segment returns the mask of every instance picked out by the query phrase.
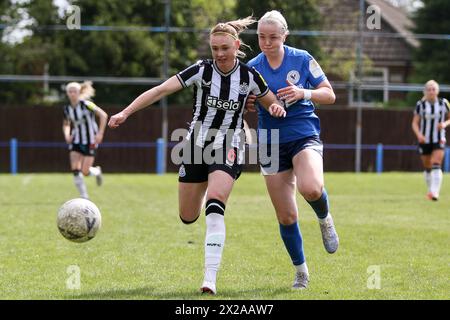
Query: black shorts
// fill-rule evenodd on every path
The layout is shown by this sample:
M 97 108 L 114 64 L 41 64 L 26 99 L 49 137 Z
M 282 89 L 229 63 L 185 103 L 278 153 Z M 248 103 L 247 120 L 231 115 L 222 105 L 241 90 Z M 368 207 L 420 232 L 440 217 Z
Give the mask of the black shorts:
M 98 146 L 94 144 L 88 145 L 90 144 L 69 144 L 69 148 L 68 146 L 69 151 L 74 151 L 79 153 L 85 156 L 95 156 L 97 147 Z
M 445 149 L 445 143 L 430 143 L 426 144 L 419 144 L 418 151 L 420 155 L 431 155 L 432 151 L 437 150 L 441 150 Z
M 238 148 L 220 149 L 212 150 L 211 155 L 214 159 L 206 159 L 203 155 L 204 148 L 195 147 L 195 152 L 201 152 L 202 156 L 197 156 L 196 162 L 193 153 L 192 154 L 191 159 L 184 159 L 179 169 L 179 182 L 190 183 L 199 183 L 208 181 L 208 175 L 217 170 L 225 172 L 231 176 L 234 180 L 238 179 L 242 171 L 242 165 L 239 160 L 239 152 Z

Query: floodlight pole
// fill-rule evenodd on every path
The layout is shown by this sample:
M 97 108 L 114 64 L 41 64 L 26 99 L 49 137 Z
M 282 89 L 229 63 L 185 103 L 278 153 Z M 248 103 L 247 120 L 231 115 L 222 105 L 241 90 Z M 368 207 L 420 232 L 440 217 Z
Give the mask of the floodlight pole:
M 359 8 L 360 12 L 359 17 L 359 34 L 357 44 L 357 55 L 356 59 L 357 69 L 357 84 L 356 82 L 357 90 L 357 103 L 356 126 L 356 140 L 355 163 L 355 172 L 357 173 L 361 172 L 361 155 L 362 133 L 362 89 L 363 67 L 362 63 L 363 41 L 364 17 L 364 0 L 360 0 L 360 4 Z
M 169 57 L 170 41 L 169 36 L 171 8 L 171 0 L 164 0 L 165 8 L 165 42 L 164 46 L 163 69 L 163 79 L 164 81 L 168 79 L 169 65 Z M 162 155 L 160 173 L 165 173 L 167 166 L 167 157 L 168 135 L 168 114 L 167 116 L 168 102 L 167 97 L 163 97 L 161 101 L 162 115 L 162 131 L 161 135 L 164 143 Z

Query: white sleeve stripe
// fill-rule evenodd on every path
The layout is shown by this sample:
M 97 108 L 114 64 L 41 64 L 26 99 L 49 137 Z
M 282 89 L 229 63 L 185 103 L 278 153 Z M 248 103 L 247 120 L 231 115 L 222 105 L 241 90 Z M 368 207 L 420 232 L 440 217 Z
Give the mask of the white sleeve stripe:
M 187 86 L 185 82 L 183 80 L 179 74 L 176 74 L 176 76 L 179 81 L 184 88 L 188 87 Z
M 268 86 L 265 91 L 262 93 L 258 95 L 255 96 L 258 98 L 260 98 L 268 94 L 269 90 Z

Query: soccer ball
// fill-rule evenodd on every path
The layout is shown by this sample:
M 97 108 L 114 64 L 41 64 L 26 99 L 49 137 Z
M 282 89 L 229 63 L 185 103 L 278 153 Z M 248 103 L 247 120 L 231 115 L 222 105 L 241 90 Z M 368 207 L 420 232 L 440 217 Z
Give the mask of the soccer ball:
M 95 237 L 97 232 L 101 226 L 101 215 L 97 206 L 92 202 L 86 199 L 77 198 L 68 201 L 59 208 L 57 218 L 57 225 L 60 232 L 66 239 L 75 242 L 85 242 Z

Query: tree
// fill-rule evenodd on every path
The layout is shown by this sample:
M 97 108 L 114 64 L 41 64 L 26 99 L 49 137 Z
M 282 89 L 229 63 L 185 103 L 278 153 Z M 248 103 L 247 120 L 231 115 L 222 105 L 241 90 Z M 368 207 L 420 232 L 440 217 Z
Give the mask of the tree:
M 2 56 L 2 62 L 0 65 L 0 74 L 39 74 L 42 63 L 39 63 L 45 55 L 44 51 L 46 51 L 39 41 L 30 41 L 27 47 L 22 46 L 19 40 L 20 37 L 12 37 L 19 30 L 27 29 L 18 27 L 27 19 L 30 20 L 31 17 L 22 2 L 14 1 L 2 1 L 0 7 L 2 13 L 0 17 L 2 23 L 6 24 L 7 27 L 2 31 L 2 41 L 0 45 L 0 56 Z M 30 83 L 2 83 L 2 89 L 0 92 L 0 101 L 3 102 L 18 104 L 27 101 L 34 101 L 35 97 L 43 93 L 42 84 Z M 44 7 L 47 4 L 43 2 Z
M 450 51 L 450 40 L 443 40 L 421 39 L 421 43 L 419 48 L 414 51 L 414 64 L 415 70 L 414 81 L 424 83 L 430 79 L 435 79 L 436 82 L 450 84 L 450 67 L 448 55 Z M 450 34 L 450 19 L 447 18 L 450 11 L 450 1 L 446 0 L 423 0 L 424 6 L 417 11 L 413 18 L 416 25 L 413 31 L 417 34 Z
M 33 18 L 32 35 L 25 38 L 22 43 L 11 45 L 0 43 L 0 52 L 7 62 L 7 66 L 0 66 L 0 73 L 42 75 L 47 64 L 51 75 L 62 75 L 85 76 L 88 81 L 90 76 L 139 77 L 162 77 L 165 34 L 142 31 L 90 31 L 62 29 L 55 30 L 48 27 L 54 25 L 65 26 L 69 13 L 61 17 L 52 0 L 30 0 L 14 4 L 15 8 L 25 10 Z M 73 5 L 79 6 L 81 10 L 81 26 L 91 25 L 100 26 L 146 26 L 159 27 L 164 25 L 164 2 L 160 0 L 133 0 L 129 1 L 115 0 L 102 1 L 90 0 L 72 1 Z M 205 0 L 186 1 L 182 0 L 171 0 L 171 27 L 210 28 L 209 22 L 217 21 L 217 15 L 226 15 L 231 13 L 234 0 L 225 0 L 220 4 L 210 4 Z M 170 33 L 169 66 L 169 76 L 198 60 L 198 49 L 205 39 L 205 34 L 192 32 Z M 145 86 L 93 84 L 97 91 L 96 102 L 115 104 L 122 106 L 148 87 Z M 44 95 L 42 84 L 24 83 L 15 83 L 2 88 L 0 100 L 18 103 L 39 103 Z M 184 93 L 177 98 L 186 101 L 188 93 Z M 62 93 L 60 85 L 52 85 L 53 89 Z M 11 16 L 17 11 L 9 10 Z
M 448 63 L 448 52 L 450 52 L 450 41 L 446 40 L 425 39 L 421 39 L 419 47 L 413 51 L 413 59 L 414 73 L 411 78 L 412 82 L 424 84 L 428 80 L 433 79 L 440 83 L 450 84 L 450 66 Z M 423 6 L 413 13 L 412 18 L 415 23 L 415 27 L 412 31 L 417 34 L 450 34 L 450 22 L 447 16 L 450 11 L 450 2 L 445 0 L 423 0 Z M 407 96 L 407 101 L 408 105 L 414 105 L 416 101 L 422 97 L 422 93 L 418 92 L 410 92 Z

